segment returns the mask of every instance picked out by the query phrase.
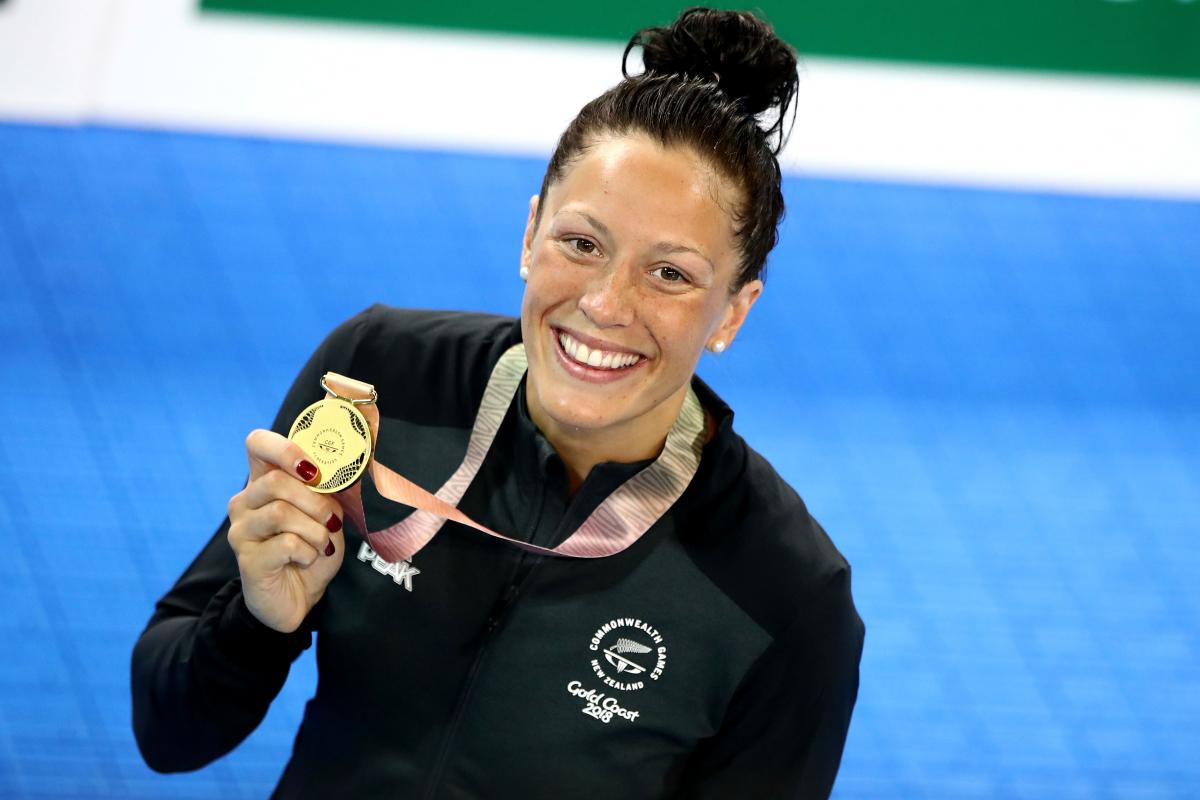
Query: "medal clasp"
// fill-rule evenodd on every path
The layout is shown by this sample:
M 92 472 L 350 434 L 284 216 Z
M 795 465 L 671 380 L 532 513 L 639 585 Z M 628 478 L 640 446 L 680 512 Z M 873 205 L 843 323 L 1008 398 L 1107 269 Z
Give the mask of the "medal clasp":
M 322 388 L 336 399 L 356 406 L 373 404 L 377 401 L 378 395 L 377 390 L 372 386 L 369 387 L 370 395 L 366 398 L 354 398 L 347 396 L 341 394 L 329 386 L 327 382 L 330 373 L 328 373 L 320 379 L 320 384 Z M 338 376 L 343 380 L 358 383 L 365 388 L 369 388 L 360 382 Z

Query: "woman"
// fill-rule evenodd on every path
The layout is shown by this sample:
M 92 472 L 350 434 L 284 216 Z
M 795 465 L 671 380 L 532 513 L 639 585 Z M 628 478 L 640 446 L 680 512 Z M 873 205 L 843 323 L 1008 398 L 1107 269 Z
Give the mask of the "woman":
M 474 797 L 824 797 L 832 788 L 856 694 L 863 628 L 851 601 L 848 566 L 790 487 L 733 432 L 731 410 L 693 374 L 701 352 L 728 349 L 762 289 L 761 273 L 783 211 L 777 153 L 797 80 L 794 54 L 750 14 L 690 9 L 670 27 L 635 34 L 647 68 L 588 104 L 564 133 L 529 210 L 519 270 L 527 283 L 520 319 L 371 307 L 333 332 L 300 372 L 271 431 L 254 431 L 247 440 L 251 480 L 229 503 L 229 518 L 159 606 L 134 650 L 134 728 L 147 763 L 161 771 L 196 769 L 233 748 L 260 722 L 294 660 L 317 632 L 319 681 L 276 795 Z M 441 485 L 463 458 L 480 403 L 498 362 L 522 342 L 528 369 L 458 507 L 475 520 L 541 547 L 560 546 L 633 476 L 663 461 L 664 444 L 695 396 L 703 413 L 696 438 L 700 461 L 681 496 L 621 552 L 592 560 L 540 555 L 449 522 L 411 561 L 388 562 L 344 522 L 338 501 L 305 487 L 322 479 L 312 459 L 282 435 L 299 412 L 324 394 L 318 381 L 328 370 L 373 384 L 379 393 L 375 460 L 429 488 Z M 368 479 L 361 493 L 371 531 L 404 519 L 409 511 L 382 498 Z M 764 131 L 755 119 L 764 113 L 775 121 Z

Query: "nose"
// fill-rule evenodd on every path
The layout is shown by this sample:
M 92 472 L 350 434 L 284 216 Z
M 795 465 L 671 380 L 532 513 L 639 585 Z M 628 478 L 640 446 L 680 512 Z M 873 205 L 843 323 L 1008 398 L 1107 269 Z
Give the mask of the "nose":
M 613 327 L 631 324 L 634 318 L 633 275 L 633 268 L 625 265 L 613 264 L 597 274 L 579 300 L 578 306 L 587 318 L 598 327 Z

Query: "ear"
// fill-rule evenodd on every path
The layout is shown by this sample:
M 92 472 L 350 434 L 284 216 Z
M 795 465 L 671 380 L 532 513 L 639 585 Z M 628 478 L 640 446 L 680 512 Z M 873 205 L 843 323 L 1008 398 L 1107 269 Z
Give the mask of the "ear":
M 530 198 L 529 205 L 529 213 L 522 242 L 521 265 L 527 268 L 531 265 L 533 241 L 535 231 L 537 212 L 539 201 L 539 195 L 534 195 Z
M 759 278 L 747 283 L 734 295 L 730 298 L 724 312 L 721 322 L 709 337 L 706 346 L 711 347 L 716 341 L 722 341 L 727 348 L 733 341 L 746 318 L 749 311 L 760 295 L 763 288 L 763 283 Z

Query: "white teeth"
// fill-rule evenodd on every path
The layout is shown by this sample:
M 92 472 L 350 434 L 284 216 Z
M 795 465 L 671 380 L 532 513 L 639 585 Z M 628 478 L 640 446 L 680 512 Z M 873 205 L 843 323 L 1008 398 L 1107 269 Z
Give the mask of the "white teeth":
M 559 332 L 559 341 L 564 351 L 575 361 L 593 368 L 608 369 L 621 369 L 631 366 L 639 361 L 641 357 L 631 353 L 622 353 L 592 349 L 575 339 L 565 332 Z

